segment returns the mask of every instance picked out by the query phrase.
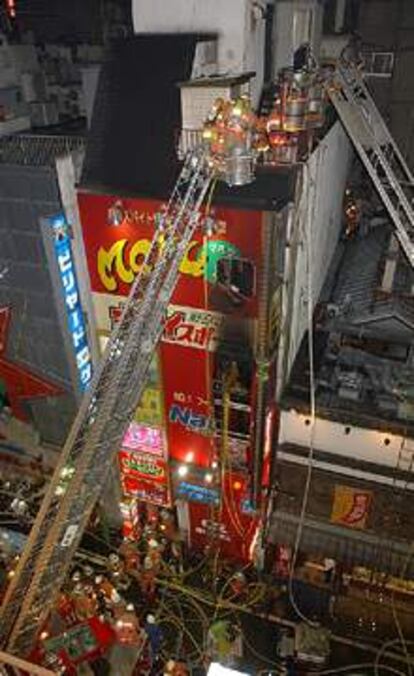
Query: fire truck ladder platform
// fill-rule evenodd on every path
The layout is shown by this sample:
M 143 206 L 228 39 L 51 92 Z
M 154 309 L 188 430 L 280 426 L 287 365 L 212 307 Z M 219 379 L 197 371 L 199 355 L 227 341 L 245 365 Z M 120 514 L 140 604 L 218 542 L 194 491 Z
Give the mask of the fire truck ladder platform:
M 342 63 L 338 66 L 328 90 L 329 96 L 335 108 L 382 200 L 392 220 L 398 240 L 412 267 L 414 267 L 414 212 L 413 208 L 414 190 L 414 179 L 401 153 L 375 104 L 359 70 L 355 65 Z
M 0 643 L 8 652 L 22 656 L 29 655 L 36 642 L 39 631 L 43 628 L 57 597 L 94 506 L 104 487 L 117 451 L 142 394 L 153 354 L 162 332 L 165 313 L 177 281 L 179 266 L 199 220 L 200 208 L 213 177 L 204 149 L 195 149 L 186 159 L 168 204 L 159 216 L 154 237 L 139 273 L 133 284 L 119 323 L 112 334 L 89 391 L 85 395 L 68 437 L 50 485 L 34 524 L 15 574 L 8 589 L 0 614 Z

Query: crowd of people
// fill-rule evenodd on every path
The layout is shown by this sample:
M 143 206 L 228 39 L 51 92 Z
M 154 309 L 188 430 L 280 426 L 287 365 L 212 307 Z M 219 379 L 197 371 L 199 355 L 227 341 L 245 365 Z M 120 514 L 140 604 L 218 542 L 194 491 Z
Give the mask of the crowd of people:
M 143 505 L 133 529 L 106 558 L 95 557 L 84 564 L 75 563 L 59 595 L 55 609 L 42 633 L 45 648 L 50 637 L 64 634 L 68 629 L 88 622 L 93 618 L 112 630 L 114 644 L 132 648 L 136 655 L 135 673 L 140 675 L 165 673 L 171 676 L 186 676 L 185 663 L 164 658 L 161 654 L 164 637 L 163 630 L 157 616 L 160 599 L 157 587 L 157 581 L 160 575 L 173 577 L 182 571 L 182 549 L 173 511 Z M 101 653 L 89 665 L 100 674 L 109 673 L 107 661 Z

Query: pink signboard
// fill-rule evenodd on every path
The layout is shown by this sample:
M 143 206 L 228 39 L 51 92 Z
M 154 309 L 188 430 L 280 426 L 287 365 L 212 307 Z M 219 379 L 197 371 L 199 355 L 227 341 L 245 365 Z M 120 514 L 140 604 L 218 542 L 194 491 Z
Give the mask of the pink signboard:
M 131 422 L 124 437 L 122 444 L 123 447 L 132 450 L 140 450 L 158 456 L 163 456 L 163 442 L 161 430 L 139 424 L 135 422 Z

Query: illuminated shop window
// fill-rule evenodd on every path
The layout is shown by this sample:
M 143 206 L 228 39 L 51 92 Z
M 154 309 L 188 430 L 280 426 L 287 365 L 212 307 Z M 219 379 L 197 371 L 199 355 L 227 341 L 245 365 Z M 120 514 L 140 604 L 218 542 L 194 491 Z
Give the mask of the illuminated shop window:
M 226 288 L 229 292 L 242 300 L 253 297 L 255 290 L 255 268 L 252 262 L 246 259 L 234 258 L 221 258 L 217 263 L 217 280 L 218 284 Z

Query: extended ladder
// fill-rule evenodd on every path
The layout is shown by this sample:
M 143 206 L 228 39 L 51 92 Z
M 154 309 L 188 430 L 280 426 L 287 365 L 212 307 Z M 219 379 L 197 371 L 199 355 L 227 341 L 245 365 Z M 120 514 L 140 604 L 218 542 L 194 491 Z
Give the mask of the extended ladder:
M 33 527 L 17 570 L 8 590 L 0 614 L 0 641 L 9 651 L 23 656 L 29 654 L 36 641 L 38 632 L 47 618 L 66 575 L 93 508 L 104 486 L 116 453 L 142 394 L 152 356 L 162 332 L 165 313 L 178 278 L 179 265 L 197 225 L 201 205 L 212 178 L 212 171 L 203 150 L 197 149 L 187 158 L 165 211 L 160 215 L 154 238 L 129 295 L 119 324 L 112 334 L 90 389 L 85 396 L 70 432 L 58 465 Z
M 396 235 L 410 263 L 414 268 L 414 211 L 413 207 L 414 191 L 414 179 L 400 151 L 392 137 L 368 90 L 359 71 L 353 64 L 338 64 L 338 66 L 328 91 L 329 96 L 363 163 L 377 190 L 392 220 L 396 230 Z

